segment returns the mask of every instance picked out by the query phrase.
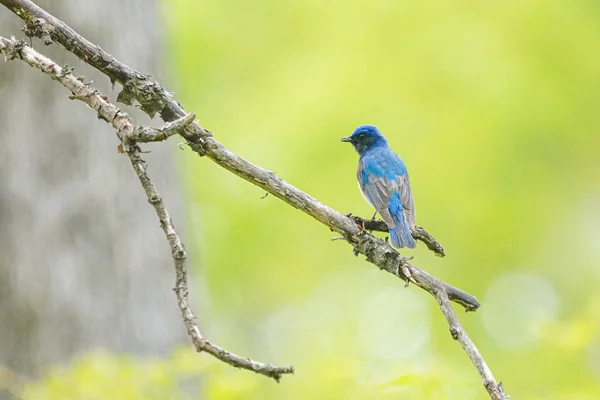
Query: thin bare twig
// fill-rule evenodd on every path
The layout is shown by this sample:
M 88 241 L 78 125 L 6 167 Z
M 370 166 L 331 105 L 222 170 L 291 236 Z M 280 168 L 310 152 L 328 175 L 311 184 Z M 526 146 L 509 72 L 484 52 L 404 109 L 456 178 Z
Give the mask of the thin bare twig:
M 172 123 L 166 124 L 162 129 L 135 129 L 128 115 L 109 102 L 107 97 L 102 95 L 90 85 L 83 82 L 70 73 L 70 69 L 61 67 L 51 60 L 26 45 L 24 41 L 0 37 L 0 52 L 4 53 L 7 59 L 19 58 L 31 66 L 45 73 L 71 91 L 71 98 L 82 101 L 96 111 L 101 118 L 110 123 L 114 128 L 147 196 L 149 202 L 155 210 L 170 246 L 176 273 L 176 284 L 174 289 L 187 331 L 197 351 L 203 351 L 232 366 L 253 371 L 279 381 L 283 374 L 293 373 L 293 366 L 279 367 L 255 361 L 239 356 L 211 343 L 201 334 L 192 311 L 187 302 L 188 292 L 186 260 L 187 256 L 183 245 L 160 195 L 157 191 L 147 171 L 144 160 L 140 156 L 140 149 L 134 139 L 148 139 L 149 132 L 157 132 L 156 136 L 163 135 L 164 140 L 175 131 L 188 125 L 195 118 L 194 114 L 190 114 Z
M 449 326 L 449 330 L 452 338 L 458 341 L 461 345 L 482 377 L 485 387 L 492 400 L 503 400 L 507 399 L 502 386 L 502 382 L 496 383 L 494 376 L 477 348 L 465 331 L 460 323 L 456 314 L 452 307 L 447 295 L 444 291 L 439 291 L 436 295 L 436 299 L 445 318 Z
M 368 261 L 408 282 L 412 282 L 430 293 L 439 300 L 439 294 L 444 293 L 447 299 L 462 305 L 468 312 L 480 307 L 475 297 L 432 276 L 408 262 L 408 258 L 402 256 L 385 242 L 360 229 L 352 219 L 326 206 L 278 177 L 274 173 L 249 162 L 228 149 L 216 140 L 211 133 L 194 122 L 187 127 L 181 134 L 186 140 L 190 148 L 201 156 L 205 155 L 219 165 L 309 215 L 342 235 L 354 248 L 355 254 L 364 254 Z M 159 113 L 164 121 L 172 121 L 187 115 L 183 109 L 160 84 L 147 75 L 139 73 L 84 38 L 67 25 L 28 0 L 0 0 L 7 7 L 23 19 L 27 24 L 26 34 L 43 38 L 46 43 L 48 31 L 51 40 L 57 42 L 81 59 L 124 87 L 116 100 L 131 105 L 134 100 L 140 103 L 142 109 L 150 116 Z M 490 394 L 497 393 L 496 399 L 506 399 L 507 397 L 488 369 L 484 370 L 485 363 L 479 351 L 468 348 L 466 340 L 459 341 L 472 360 Z M 439 255 L 442 250 L 427 246 Z M 440 306 L 446 317 L 444 307 Z M 465 331 L 461 333 L 468 339 Z

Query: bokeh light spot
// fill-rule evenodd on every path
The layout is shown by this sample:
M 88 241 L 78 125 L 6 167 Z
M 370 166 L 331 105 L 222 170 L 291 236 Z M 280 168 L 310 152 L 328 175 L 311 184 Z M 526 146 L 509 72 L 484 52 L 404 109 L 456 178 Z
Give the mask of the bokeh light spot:
M 485 295 L 482 310 L 482 318 L 485 329 L 495 340 L 500 347 L 511 348 L 535 344 L 540 337 L 543 327 L 556 318 L 560 301 L 559 297 L 551 283 L 544 277 L 532 274 L 507 274 L 493 281 Z
M 395 360 L 407 358 L 419 351 L 429 338 L 430 326 L 430 317 L 428 309 L 424 306 L 423 302 L 418 300 L 414 291 L 402 290 L 398 288 L 384 288 L 366 299 L 359 311 L 357 317 L 358 331 L 361 342 L 370 355 L 385 360 Z

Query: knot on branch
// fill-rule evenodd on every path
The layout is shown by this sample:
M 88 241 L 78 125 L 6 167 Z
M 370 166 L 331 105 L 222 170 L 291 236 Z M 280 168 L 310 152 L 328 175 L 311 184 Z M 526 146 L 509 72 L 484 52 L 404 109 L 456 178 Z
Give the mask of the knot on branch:
M 142 110 L 152 118 L 158 113 L 162 111 L 170 98 L 171 94 L 165 91 L 159 84 L 152 80 L 149 75 L 137 74 L 132 78 L 125 82 L 122 90 L 117 97 L 117 101 L 127 105 L 133 105 L 134 101 L 138 101 Z
M 178 260 L 185 260 L 187 256 L 185 250 L 181 248 L 174 248 L 172 252 L 172 257 Z
M 455 327 L 451 327 L 449 330 L 451 335 L 454 340 L 458 340 L 458 339 L 460 332 L 459 328 Z
M 160 203 L 162 199 L 161 199 L 160 195 L 156 194 L 153 194 L 148 197 L 148 202 L 153 205 L 156 205 Z
M 43 42 L 47 46 L 52 44 L 53 42 L 50 25 L 42 18 L 34 18 L 29 21 L 26 21 L 26 25 L 22 29 L 26 36 L 31 37 L 39 37 Z

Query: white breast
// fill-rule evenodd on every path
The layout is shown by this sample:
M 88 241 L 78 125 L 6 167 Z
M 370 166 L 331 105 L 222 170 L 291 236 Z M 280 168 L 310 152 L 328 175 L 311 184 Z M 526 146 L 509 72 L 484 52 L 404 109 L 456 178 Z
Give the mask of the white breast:
M 374 206 L 371 202 L 367 197 L 362 187 L 359 182 L 357 182 L 360 191 L 363 197 L 367 202 L 369 204 L 374 208 Z

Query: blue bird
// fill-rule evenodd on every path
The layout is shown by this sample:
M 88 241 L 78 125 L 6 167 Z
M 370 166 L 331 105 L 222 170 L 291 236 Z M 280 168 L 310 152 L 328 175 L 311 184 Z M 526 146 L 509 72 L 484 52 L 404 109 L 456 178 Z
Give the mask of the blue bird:
M 367 202 L 379 213 L 389 228 L 390 239 L 393 245 L 398 248 L 406 247 L 414 248 L 416 244 L 411 234 L 415 229 L 415 208 L 407 168 L 402 158 L 392 151 L 386 139 L 374 125 L 361 125 L 355 129 L 351 136 L 343 137 L 341 141 L 351 143 L 359 155 L 359 160 L 357 174 L 358 185 Z

